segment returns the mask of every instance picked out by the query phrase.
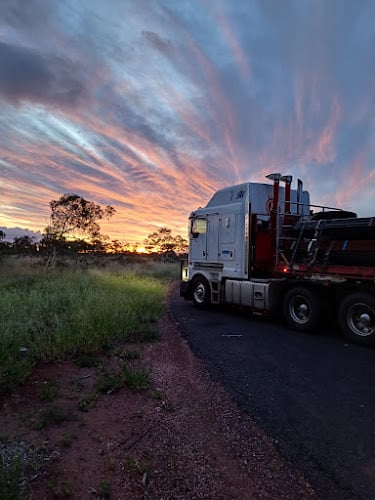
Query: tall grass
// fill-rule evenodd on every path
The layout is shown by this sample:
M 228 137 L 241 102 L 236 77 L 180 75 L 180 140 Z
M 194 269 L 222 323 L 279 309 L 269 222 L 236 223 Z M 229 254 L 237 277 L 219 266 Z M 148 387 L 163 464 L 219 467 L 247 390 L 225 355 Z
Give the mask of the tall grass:
M 72 355 L 95 352 L 118 339 L 136 338 L 144 333 L 163 311 L 167 289 L 166 272 L 156 271 L 141 267 L 121 270 L 91 269 L 86 271 L 70 269 L 46 271 L 39 268 L 18 270 L 13 267 L 8 269 L 3 261 L 0 273 L 0 394 L 13 389 L 28 377 L 33 365 L 39 361 L 51 361 L 65 358 Z

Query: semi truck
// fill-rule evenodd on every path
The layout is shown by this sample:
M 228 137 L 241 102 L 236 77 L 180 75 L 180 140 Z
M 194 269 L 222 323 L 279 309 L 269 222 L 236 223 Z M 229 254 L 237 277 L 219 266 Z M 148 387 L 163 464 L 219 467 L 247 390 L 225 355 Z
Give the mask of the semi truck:
M 272 182 L 260 183 L 247 182 L 224 188 L 215 193 L 204 208 L 199 208 L 191 212 L 189 219 L 189 244 L 188 259 L 181 262 L 180 295 L 186 299 L 191 299 L 197 307 L 222 304 L 234 304 L 258 314 L 280 317 L 291 327 L 299 331 L 318 331 L 330 322 L 338 325 L 341 332 L 350 341 L 364 345 L 375 345 L 375 217 L 358 217 L 356 213 L 337 208 L 311 204 L 309 192 L 305 190 L 302 181 L 298 179 L 296 189 L 292 188 L 292 176 L 275 173 L 265 176 Z

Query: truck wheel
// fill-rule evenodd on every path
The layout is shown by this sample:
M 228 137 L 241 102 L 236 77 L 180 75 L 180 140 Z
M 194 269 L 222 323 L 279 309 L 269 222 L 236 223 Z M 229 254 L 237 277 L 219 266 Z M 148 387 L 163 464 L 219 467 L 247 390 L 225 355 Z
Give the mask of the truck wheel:
M 320 317 L 321 305 L 316 293 L 304 287 L 297 287 L 289 290 L 286 294 L 283 303 L 283 315 L 288 325 L 297 330 L 302 331 L 313 331 L 318 325 Z
M 208 306 L 211 302 L 211 293 L 209 284 L 207 280 L 201 276 L 197 276 L 193 281 L 192 285 L 193 301 L 196 306 L 203 307 Z
M 375 345 L 375 297 L 368 293 L 358 292 L 349 295 L 344 298 L 339 307 L 338 318 L 340 328 L 344 336 L 353 342 L 363 345 Z

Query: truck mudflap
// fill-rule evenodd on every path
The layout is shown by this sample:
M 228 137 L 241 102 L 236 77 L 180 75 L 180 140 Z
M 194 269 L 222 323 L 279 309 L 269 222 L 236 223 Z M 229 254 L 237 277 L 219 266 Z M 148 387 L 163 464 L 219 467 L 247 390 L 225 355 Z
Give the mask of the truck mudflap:
M 186 299 L 190 299 L 192 298 L 191 293 L 190 281 L 181 281 L 180 284 L 180 296 Z

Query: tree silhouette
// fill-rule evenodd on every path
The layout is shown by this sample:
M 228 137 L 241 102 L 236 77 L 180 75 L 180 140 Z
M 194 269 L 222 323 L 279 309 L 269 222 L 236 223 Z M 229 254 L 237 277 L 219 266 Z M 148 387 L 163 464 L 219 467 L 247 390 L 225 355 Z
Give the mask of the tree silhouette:
M 82 237 L 88 237 L 92 239 L 99 239 L 103 237 L 100 232 L 99 220 L 112 217 L 115 213 L 115 209 L 109 205 L 104 208 L 76 194 L 64 194 L 57 200 L 50 201 L 51 212 L 51 224 L 46 228 L 45 233 L 54 239 Z
M 145 248 L 149 251 L 158 253 L 166 255 L 169 254 L 183 253 L 186 252 L 187 246 L 187 241 L 179 235 L 173 237 L 171 230 L 167 228 L 163 227 L 152 233 L 144 241 Z
M 15 237 L 13 241 L 13 249 L 16 253 L 21 254 L 30 254 L 34 252 L 35 250 L 35 241 L 34 243 L 35 238 L 27 235 L 26 235 L 19 237 Z

